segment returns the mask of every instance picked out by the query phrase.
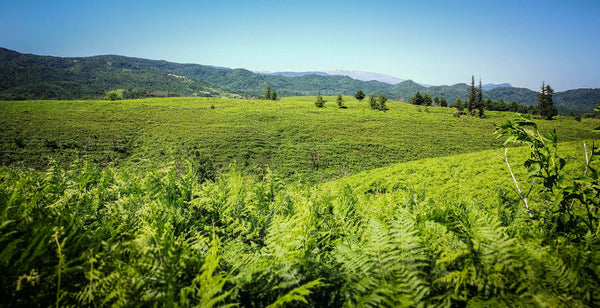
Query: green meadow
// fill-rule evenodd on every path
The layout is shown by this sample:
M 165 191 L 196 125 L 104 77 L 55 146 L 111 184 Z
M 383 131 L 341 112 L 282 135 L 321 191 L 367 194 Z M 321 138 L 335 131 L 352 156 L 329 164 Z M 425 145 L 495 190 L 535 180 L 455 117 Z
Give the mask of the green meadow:
M 128 166 L 139 170 L 154 169 L 166 162 L 176 162 L 185 158 L 196 157 L 212 162 L 221 169 L 228 170 L 232 168 L 246 172 L 263 171 L 268 168 L 282 178 L 295 179 L 315 183 L 401 162 L 473 152 L 502 147 L 502 141 L 493 136 L 493 125 L 513 118 L 514 114 L 489 111 L 484 119 L 469 117 L 454 117 L 454 108 L 425 107 L 393 102 L 388 103 L 390 110 L 384 112 L 370 111 L 366 102 L 359 103 L 353 97 L 344 97 L 347 109 L 336 108 L 335 97 L 326 97 L 326 108 L 315 108 L 314 97 L 290 97 L 278 101 L 244 100 L 205 98 L 170 98 L 117 101 L 46 101 L 0 102 L 2 135 L 0 146 L 0 163 L 7 166 L 19 166 L 44 170 L 50 161 L 58 161 L 62 166 L 77 159 L 90 160 L 102 166 Z M 599 137 L 592 129 L 599 125 L 596 120 L 588 119 L 578 122 L 569 117 L 560 117 L 555 121 L 540 123 L 542 130 L 556 129 L 561 141 L 588 140 Z
M 600 247 L 598 154 L 591 144 L 600 137 L 598 120 L 560 116 L 551 121 L 536 120 L 540 134 L 528 127 L 523 131 L 535 141 L 508 145 L 507 156 L 516 181 L 527 194 L 528 208 L 514 190 L 515 184 L 507 165 L 496 154 L 503 156 L 506 137 L 497 138 L 494 125 L 517 119 L 518 114 L 488 111 L 485 118 L 455 116 L 452 108 L 416 106 L 388 101 L 389 111 L 376 111 L 350 97 L 344 97 L 346 109 L 337 108 L 334 97 L 326 97 L 325 108 L 316 108 L 313 97 L 291 97 L 276 101 L 199 98 L 170 98 L 117 101 L 40 101 L 0 102 L 0 306 L 157 306 L 184 307 L 595 307 L 600 299 Z M 555 130 L 559 140 L 556 144 L 547 134 Z

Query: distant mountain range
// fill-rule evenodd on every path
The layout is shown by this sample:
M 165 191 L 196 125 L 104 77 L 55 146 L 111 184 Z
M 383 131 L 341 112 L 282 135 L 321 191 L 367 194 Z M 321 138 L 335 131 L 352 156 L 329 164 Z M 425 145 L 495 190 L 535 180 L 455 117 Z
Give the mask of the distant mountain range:
M 278 75 L 288 77 L 298 77 L 307 75 L 330 76 L 345 76 L 350 77 L 357 80 L 364 81 L 378 81 L 394 85 L 405 80 L 400 78 L 394 77 L 389 75 L 370 72 L 357 71 L 341 70 L 327 70 L 325 71 L 292 72 L 258 72 L 258 73 L 270 75 Z
M 331 76 L 347 76 L 357 80 L 366 81 L 378 81 L 394 85 L 406 80 L 401 78 L 396 77 L 385 74 L 370 72 L 346 70 L 327 70 L 323 71 L 294 72 L 263 72 L 259 71 L 258 73 L 272 75 L 278 75 L 288 77 L 295 77 L 308 75 Z M 481 85 L 483 90 L 489 90 L 500 87 L 512 87 L 511 83 L 504 83 L 498 84 L 489 83 Z M 420 83 L 416 83 L 425 87 L 430 87 L 431 85 Z
M 512 87 L 512 85 L 508 83 L 497 84 L 487 83 L 482 85 L 482 90 L 487 91 L 495 88 L 504 87 Z
M 261 97 L 266 86 L 276 91 L 279 96 L 291 96 L 316 95 L 318 91 L 323 95 L 352 95 L 358 90 L 376 95 L 383 94 L 391 99 L 408 101 L 416 92 L 427 93 L 433 97 L 444 97 L 451 103 L 457 98 L 467 99 L 468 85 L 463 83 L 447 86 L 425 86 L 410 80 L 406 80 L 383 74 L 349 71 L 256 73 L 245 69 L 234 69 L 194 64 L 181 64 L 158 60 L 152 60 L 113 55 L 68 58 L 25 54 L 0 47 L 0 99 L 100 99 L 110 90 L 122 89 L 141 92 L 153 96 L 177 95 L 182 96 L 239 97 L 247 95 L 254 97 Z M 572 111 L 577 113 L 592 112 L 600 99 L 600 89 L 577 89 L 557 93 L 552 97 L 559 112 L 566 113 Z M 529 89 L 512 87 L 506 84 L 487 84 L 482 86 L 484 99 L 488 97 L 494 100 L 515 101 L 524 105 L 536 104 L 537 93 Z

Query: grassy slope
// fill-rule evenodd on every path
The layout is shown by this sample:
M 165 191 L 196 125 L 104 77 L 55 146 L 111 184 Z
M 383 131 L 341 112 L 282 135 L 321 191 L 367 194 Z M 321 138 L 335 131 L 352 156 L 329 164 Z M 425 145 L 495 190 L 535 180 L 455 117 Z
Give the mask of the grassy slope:
M 349 97 L 345 97 L 347 109 L 335 108 L 335 97 L 327 97 L 326 108 L 319 109 L 314 106 L 314 97 L 290 97 L 278 102 L 249 100 L 186 98 L 150 99 L 113 102 L 101 101 L 46 101 L 0 102 L 2 135 L 0 145 L 0 160 L 3 165 L 25 166 L 43 169 L 50 158 L 67 163 L 78 157 L 88 157 L 104 165 L 124 165 L 144 169 L 153 168 L 165 161 L 180 160 L 196 151 L 211 157 L 217 164 L 227 167 L 233 164 L 239 169 L 250 171 L 269 167 L 277 174 L 288 179 L 297 177 L 310 181 L 322 181 L 402 162 L 498 148 L 502 143 L 492 135 L 493 125 L 515 117 L 512 113 L 488 112 L 486 119 L 454 117 L 452 108 L 423 107 L 390 102 L 388 112 L 370 111 L 365 102 L 360 103 Z M 570 118 L 560 118 L 556 121 L 539 123 L 542 131 L 555 127 L 562 142 L 596 138 L 600 135 L 591 130 L 599 124 L 596 120 L 574 121 Z M 311 152 L 318 158 L 319 168 L 311 161 Z
M 514 183 L 510 176 L 506 165 L 496 154 L 504 155 L 504 148 L 444 157 L 422 159 L 367 171 L 332 182 L 324 184 L 329 189 L 342 189 L 339 187 L 350 186 L 356 193 L 370 195 L 373 199 L 384 198 L 390 198 L 394 204 L 403 204 L 415 197 L 421 201 L 428 199 L 433 199 L 438 202 L 444 202 L 476 204 L 488 208 L 493 208 L 502 204 L 505 197 L 517 201 L 516 196 L 509 187 L 514 187 Z M 559 145 L 559 155 L 567 160 L 565 171 L 572 176 L 582 175 L 585 159 L 585 155 L 583 151 L 583 142 L 566 142 Z M 523 163 L 529 156 L 529 148 L 525 147 L 509 148 L 507 153 L 511 167 L 522 189 L 528 189 Z M 532 197 L 537 198 L 534 190 Z M 588 151 L 591 145 L 588 141 Z M 598 164 L 597 160 L 593 163 Z

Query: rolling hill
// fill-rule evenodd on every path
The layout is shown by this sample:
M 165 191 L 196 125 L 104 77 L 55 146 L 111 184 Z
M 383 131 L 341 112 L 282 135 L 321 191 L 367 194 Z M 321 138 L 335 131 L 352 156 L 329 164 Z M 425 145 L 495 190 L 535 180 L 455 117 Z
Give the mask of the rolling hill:
M 445 97 L 450 103 L 458 97 L 466 99 L 468 85 L 461 84 L 426 87 L 411 80 L 407 80 L 394 84 L 374 80 L 364 81 L 341 75 L 328 75 L 320 73 L 268 74 L 255 73 L 245 69 L 233 69 L 195 64 L 182 64 L 159 60 L 152 60 L 114 55 L 68 58 L 24 54 L 0 47 L 0 99 L 96 99 L 104 97 L 108 91 L 119 89 L 142 92 L 142 96 L 171 96 L 240 97 L 246 94 L 255 97 L 260 97 L 267 85 L 276 91 L 279 96 L 312 96 L 320 92 L 324 95 L 352 95 L 359 89 L 366 93 L 383 94 L 395 100 L 401 98 L 406 101 L 418 91 L 432 96 Z M 562 113 L 574 112 L 579 113 L 592 112 L 600 98 L 600 89 L 579 89 L 555 93 L 556 108 Z M 523 105 L 534 105 L 538 94 L 531 90 L 523 88 L 489 86 L 490 90 L 484 91 L 484 98 L 489 97 L 493 100 L 516 101 Z

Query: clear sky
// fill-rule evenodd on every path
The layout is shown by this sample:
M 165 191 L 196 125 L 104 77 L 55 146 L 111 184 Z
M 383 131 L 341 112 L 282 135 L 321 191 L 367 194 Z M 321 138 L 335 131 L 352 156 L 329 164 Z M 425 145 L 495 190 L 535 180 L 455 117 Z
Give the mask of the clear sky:
M 508 83 L 537 90 L 543 80 L 559 91 L 576 88 L 600 88 L 600 0 L 468 1 L 380 1 L 376 0 L 364 1 L 289 1 L 285 0 L 263 1 L 218 0 L 204 1 L 128 1 L 54 0 L 50 1 L 0 0 L 0 46 L 25 53 L 59 56 L 87 56 L 105 54 L 115 54 L 185 63 L 193 63 L 247 69 L 255 71 L 305 71 L 341 69 L 377 72 L 432 85 L 469 83 L 472 75 L 486 83 Z

